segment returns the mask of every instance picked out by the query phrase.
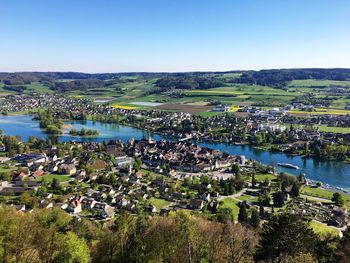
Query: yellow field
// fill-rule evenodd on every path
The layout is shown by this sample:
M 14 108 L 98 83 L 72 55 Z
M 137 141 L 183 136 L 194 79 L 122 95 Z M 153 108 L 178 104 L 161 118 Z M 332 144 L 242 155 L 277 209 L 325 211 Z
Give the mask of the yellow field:
M 233 106 L 234 107 L 230 107 L 230 111 L 233 112 L 235 112 L 239 110 L 240 108 L 241 110 L 241 108 Z
M 128 110 L 132 110 L 137 109 L 137 107 L 131 106 L 117 105 L 112 105 L 113 108 L 123 109 Z

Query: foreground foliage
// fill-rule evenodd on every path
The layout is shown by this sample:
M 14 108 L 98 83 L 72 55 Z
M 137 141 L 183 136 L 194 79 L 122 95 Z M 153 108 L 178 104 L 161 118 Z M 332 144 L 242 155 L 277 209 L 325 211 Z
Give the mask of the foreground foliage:
M 342 239 L 330 236 L 319 237 L 310 230 L 309 225 L 298 216 L 285 214 L 273 217 L 261 227 L 254 225 L 255 229 L 228 221 L 221 223 L 190 215 L 184 212 L 177 212 L 164 217 L 156 216 L 152 217 L 140 215 L 121 214 L 113 221 L 102 224 L 85 220 L 78 220 L 58 209 L 48 210 L 35 210 L 31 213 L 21 213 L 10 207 L 0 207 L 0 262 L 73 262 L 77 263 L 92 262 L 349 262 L 350 231 L 346 231 Z

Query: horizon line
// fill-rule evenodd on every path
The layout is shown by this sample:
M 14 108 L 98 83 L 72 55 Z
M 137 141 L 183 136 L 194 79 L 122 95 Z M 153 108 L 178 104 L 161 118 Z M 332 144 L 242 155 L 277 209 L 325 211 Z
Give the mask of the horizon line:
M 92 72 L 84 71 L 64 70 L 60 71 L 55 70 L 51 71 L 26 70 L 22 71 L 0 71 L 0 74 L 4 74 L 25 73 L 73 73 L 94 74 L 117 74 L 140 73 L 148 73 L 161 74 L 192 73 L 229 73 L 238 72 L 236 73 L 242 72 L 257 71 L 255 72 L 266 70 L 298 70 L 319 69 L 323 69 L 327 70 L 336 69 L 341 69 L 350 70 L 350 67 L 299 67 L 301 68 L 295 67 L 290 68 L 272 68 L 250 69 L 243 69 L 221 70 L 204 70 L 182 71 L 114 71 L 110 71 Z

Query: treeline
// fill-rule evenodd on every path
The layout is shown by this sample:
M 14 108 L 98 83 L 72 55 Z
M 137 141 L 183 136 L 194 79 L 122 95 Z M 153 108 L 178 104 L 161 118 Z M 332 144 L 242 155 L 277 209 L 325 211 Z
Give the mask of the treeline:
M 10 86 L 6 85 L 2 88 L 5 90 L 14 91 L 19 93 L 23 93 L 27 88 L 26 86 L 20 85 Z
M 71 129 L 69 132 L 70 135 L 77 136 L 98 136 L 99 134 L 100 133 L 96 130 L 82 128 L 81 130 Z
M 254 71 L 249 71 L 245 72 L 238 78 L 233 81 L 240 83 L 253 84 L 265 86 L 277 87 L 277 88 L 285 86 L 286 83 L 293 80 L 303 80 L 307 79 L 328 80 L 336 80 L 341 81 L 350 80 L 350 69 L 333 69 L 277 69 Z
M 106 83 L 102 80 L 92 78 L 90 79 L 77 80 L 69 81 L 57 81 L 53 83 L 48 83 L 48 86 L 53 90 L 63 92 L 71 91 L 76 90 L 84 90 L 96 88 L 104 87 Z
M 61 134 L 62 132 L 61 130 L 63 126 L 63 121 L 55 116 L 55 114 L 49 110 L 45 111 L 38 111 L 36 119 L 40 120 L 39 121 L 39 124 L 40 128 L 45 129 L 48 134 Z
M 305 105 L 315 105 L 319 104 L 324 106 L 329 107 L 333 101 L 337 99 L 336 97 L 324 97 L 320 98 L 311 93 L 309 93 L 293 99 L 292 98 L 292 103 L 301 103 Z
M 225 84 L 225 82 L 221 79 L 220 79 L 213 77 L 168 77 L 164 78 L 161 78 L 157 80 L 155 84 L 159 88 L 158 91 L 164 91 L 172 89 L 206 89 L 218 87 L 226 85 Z
M 85 80 L 89 79 L 108 80 L 117 80 L 123 77 L 139 77 L 145 79 L 156 78 L 160 78 L 170 76 L 178 77 L 183 76 L 196 76 L 206 74 L 210 74 L 208 73 L 195 72 L 189 73 L 174 73 L 140 72 L 118 73 L 99 73 L 93 74 L 78 72 L 18 72 L 12 73 L 0 72 L 0 80 L 6 85 L 25 85 L 30 84 L 33 82 L 52 83 L 58 80 L 64 79 L 67 80 Z
M 159 78 L 156 84 L 158 92 L 173 88 L 178 89 L 204 89 L 217 87 L 224 85 L 225 79 L 214 78 L 216 74 L 235 73 L 242 73 L 240 77 L 231 80 L 230 82 L 238 83 L 253 84 L 280 88 L 285 86 L 287 82 L 294 80 L 314 79 L 323 80 L 340 80 L 338 81 L 350 80 L 350 69 L 310 69 L 277 69 L 254 71 L 238 71 L 216 72 L 185 72 L 181 73 L 141 72 L 119 73 L 108 73 L 92 74 L 76 72 L 28 72 L 6 73 L 0 73 L 0 80 L 6 85 L 26 85 L 35 82 L 39 82 L 50 87 L 55 90 L 59 91 L 72 90 L 82 88 L 91 88 L 102 87 L 106 84 L 105 81 L 117 81 L 124 77 L 137 77 L 143 79 Z M 65 82 L 57 81 L 63 79 L 72 81 Z
M 226 72 L 185 72 L 181 73 L 153 72 L 139 72 L 117 73 L 99 73 L 93 74 L 78 72 L 18 72 L 12 73 L 0 72 L 0 80 L 9 85 L 17 85 L 30 84 L 31 82 L 48 81 L 63 79 L 71 80 L 86 79 L 90 79 L 109 80 L 118 79 L 122 77 L 140 77 L 146 79 L 154 78 L 175 77 L 187 77 L 219 74 L 226 73 Z M 227 72 L 228 73 L 241 72 L 239 71 L 233 71 L 231 72 Z
M 310 228 L 307 221 L 302 220 L 300 216 L 284 214 L 273 216 L 258 230 L 254 230 L 247 226 L 229 221 L 222 223 L 212 221 L 183 212 L 175 212 L 168 216 L 154 216 L 122 214 L 118 215 L 116 219 L 102 225 L 98 222 L 93 222 L 83 219 L 79 220 L 70 216 L 60 209 L 47 209 L 35 210 L 31 213 L 17 212 L 13 207 L 0 207 L 0 262 L 72 262 L 76 263 L 99 262 L 140 262 L 167 262 L 171 263 L 194 262 L 215 262 L 222 263 L 235 262 L 239 263 L 252 262 L 330 262 L 350 262 L 350 231 L 346 230 L 342 238 L 332 236 L 318 236 Z

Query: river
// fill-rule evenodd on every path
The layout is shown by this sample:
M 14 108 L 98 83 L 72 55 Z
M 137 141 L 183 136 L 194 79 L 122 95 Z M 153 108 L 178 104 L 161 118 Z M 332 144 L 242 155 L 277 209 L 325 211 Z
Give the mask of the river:
M 296 175 L 300 173 L 305 173 L 307 178 L 325 183 L 334 186 L 350 190 L 350 164 L 344 162 L 332 161 L 319 161 L 312 159 L 307 159 L 296 156 L 289 156 L 283 153 L 257 149 L 250 146 L 232 145 L 221 143 L 216 143 L 200 142 L 199 145 L 209 148 L 216 149 L 236 155 L 244 155 L 246 158 L 256 160 L 267 165 L 275 165 L 278 163 L 290 163 L 298 166 L 302 169 L 297 170 L 280 167 L 275 167 L 279 171 L 284 171 Z M 141 139 L 147 136 L 147 132 L 143 130 L 121 125 L 104 123 L 89 121 L 70 121 L 64 123 L 72 128 L 79 130 L 83 128 L 98 130 L 99 136 L 95 138 L 86 138 L 74 137 L 66 133 L 60 137 L 62 141 L 76 140 L 77 141 L 95 141 L 100 142 L 113 139 L 119 139 L 125 142 L 130 138 Z M 26 141 L 31 136 L 42 138 L 46 138 L 47 135 L 40 129 L 37 121 L 33 121 L 31 116 L 25 115 L 17 115 L 15 116 L 0 116 L 0 129 L 7 135 L 17 135 Z M 153 135 L 153 138 L 157 140 L 165 138 L 159 135 Z

